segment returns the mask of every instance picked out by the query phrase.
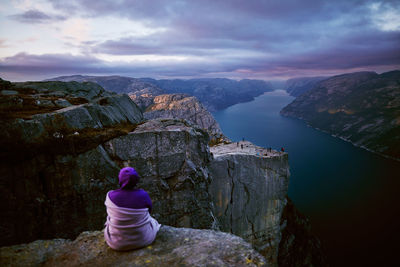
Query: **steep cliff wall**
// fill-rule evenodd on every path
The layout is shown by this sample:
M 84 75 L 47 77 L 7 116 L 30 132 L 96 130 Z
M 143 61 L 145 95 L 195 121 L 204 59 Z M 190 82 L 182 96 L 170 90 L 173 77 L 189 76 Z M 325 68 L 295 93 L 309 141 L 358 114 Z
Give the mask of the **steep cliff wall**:
M 20 104 L 11 108 L 1 105 L 0 109 L 3 114 L 0 121 L 1 129 L 0 135 L 1 151 L 0 171 L 1 175 L 0 198 L 2 218 L 0 223 L 1 245 L 30 241 L 40 238 L 60 237 L 71 237 L 86 229 L 100 229 L 104 215 L 103 201 L 105 192 L 114 186 L 118 167 L 111 160 L 100 143 L 131 131 L 143 120 L 143 116 L 135 104 L 125 95 L 113 96 L 97 85 L 75 83 L 45 82 L 43 83 L 10 84 L 11 94 L 1 96 L 1 104 L 16 100 Z M 68 107 L 63 108 L 60 103 L 69 102 Z M 71 105 L 78 101 L 79 105 Z
M 102 228 L 105 218 L 104 200 L 106 192 L 117 187 L 117 176 L 119 168 L 125 165 L 136 166 L 142 178 L 140 186 L 149 192 L 154 202 L 153 214 L 161 223 L 181 227 L 212 228 L 215 223 L 212 213 L 210 198 L 207 191 L 208 181 L 208 173 L 206 165 L 210 159 L 207 134 L 182 122 L 173 120 L 149 121 L 138 126 L 133 132 L 117 137 L 83 153 L 71 154 L 40 154 L 29 160 L 2 163 L 2 192 L 1 199 L 3 216 L 2 225 L 2 245 L 30 241 L 40 238 L 61 237 L 72 238 L 84 230 L 94 230 Z
M 220 224 L 221 230 L 238 235 L 250 242 L 272 263 L 277 264 L 278 248 L 281 237 L 280 221 L 286 203 L 289 175 L 288 154 L 275 151 L 268 151 L 249 142 L 240 142 L 239 146 L 235 143 L 216 146 L 211 148 L 214 158 L 210 165 L 210 172 L 212 180 L 210 190 L 215 208 L 215 214 Z
M 206 166 L 211 158 L 208 147 L 208 135 L 200 129 L 179 120 L 162 120 L 143 123 L 142 113 L 128 96 L 112 96 L 96 85 L 99 90 L 94 95 L 90 86 L 84 91 L 85 87 L 78 83 L 45 82 L 13 85 L 6 90 L 12 93 L 12 99 L 20 99 L 23 104 L 10 112 L 1 105 L 2 111 L 8 116 L 3 116 L 1 122 L 1 158 L 0 169 L 1 173 L 0 200 L 3 220 L 0 221 L 1 245 L 20 243 L 42 238 L 63 237 L 72 238 L 84 230 L 96 230 L 102 228 L 105 218 L 104 199 L 107 191 L 117 187 L 117 171 L 127 163 L 136 167 L 143 178 L 141 186 L 150 193 L 154 201 L 154 215 L 163 224 L 200 228 L 212 228 L 214 223 L 207 187 L 208 181 L 208 172 Z M 53 102 L 63 99 L 75 99 L 77 94 L 81 94 L 83 104 L 70 106 L 65 108 L 55 106 Z M 47 100 L 53 104 L 51 111 L 44 112 L 37 104 Z M 2 104 L 10 100 L 10 95 L 1 94 Z
M 213 228 L 215 221 L 212 212 L 212 205 L 207 191 L 209 181 L 207 165 L 211 158 L 208 146 L 208 135 L 199 128 L 188 124 L 184 120 L 158 119 L 149 121 L 137 127 L 133 132 L 109 141 L 104 144 L 106 151 L 115 162 L 120 166 L 130 165 L 135 167 L 142 178 L 139 186 L 148 191 L 154 203 L 153 216 L 161 223 L 181 227 L 204 228 Z

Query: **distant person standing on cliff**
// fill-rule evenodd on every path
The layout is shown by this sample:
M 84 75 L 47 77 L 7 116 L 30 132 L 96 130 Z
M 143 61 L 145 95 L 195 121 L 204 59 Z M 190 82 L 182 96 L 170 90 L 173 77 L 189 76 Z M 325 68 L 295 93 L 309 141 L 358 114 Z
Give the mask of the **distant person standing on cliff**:
M 285 152 L 284 147 L 281 147 L 281 152 Z
M 135 188 L 140 179 L 135 169 L 131 167 L 125 167 L 120 170 L 119 175 L 119 182 L 120 188 L 107 193 L 105 204 L 107 211 L 107 220 L 105 224 L 104 235 L 107 244 L 113 249 L 123 251 L 144 247 L 151 244 L 155 239 L 158 231 L 161 225 L 150 215 L 152 208 L 152 202 L 146 190 Z

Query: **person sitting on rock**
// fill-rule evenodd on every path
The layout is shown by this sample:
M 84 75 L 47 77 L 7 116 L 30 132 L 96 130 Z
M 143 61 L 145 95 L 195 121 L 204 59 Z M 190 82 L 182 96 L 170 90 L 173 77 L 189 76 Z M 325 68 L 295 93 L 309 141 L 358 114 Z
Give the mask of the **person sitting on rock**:
M 120 170 L 119 175 L 119 182 L 120 188 L 107 193 L 105 203 L 107 211 L 107 219 L 105 224 L 104 235 L 106 242 L 112 249 L 122 251 L 130 250 L 144 247 L 151 244 L 155 239 L 158 231 L 161 225 L 150 215 L 152 208 L 152 202 L 146 190 L 135 188 L 140 179 L 138 174 L 134 168 L 130 167 L 125 167 Z

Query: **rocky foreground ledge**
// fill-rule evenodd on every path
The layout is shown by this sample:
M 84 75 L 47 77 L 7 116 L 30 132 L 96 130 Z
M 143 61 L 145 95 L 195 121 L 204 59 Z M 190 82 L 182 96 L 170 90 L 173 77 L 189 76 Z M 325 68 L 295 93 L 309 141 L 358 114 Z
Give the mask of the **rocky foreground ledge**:
M 209 230 L 198 230 L 187 228 L 176 228 L 168 226 L 162 226 L 155 241 L 152 245 L 142 249 L 125 252 L 118 252 L 109 248 L 105 242 L 102 231 L 84 232 L 78 236 L 76 240 L 72 241 L 64 239 L 44 240 L 38 240 L 31 243 L 0 248 L 1 266 L 118 266 L 267 266 L 265 259 L 247 243 L 241 238 L 230 234 Z

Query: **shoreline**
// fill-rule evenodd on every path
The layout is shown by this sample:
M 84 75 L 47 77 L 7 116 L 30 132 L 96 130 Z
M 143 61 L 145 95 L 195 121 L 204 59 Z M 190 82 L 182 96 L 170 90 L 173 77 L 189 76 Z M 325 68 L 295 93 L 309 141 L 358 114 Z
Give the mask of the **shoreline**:
M 400 158 L 397 158 L 381 153 L 366 147 L 362 145 L 358 145 L 349 140 L 342 136 L 333 134 L 325 130 L 315 127 L 308 123 L 305 119 L 297 117 L 285 115 L 284 115 L 280 113 L 279 114 L 284 117 L 296 119 L 304 122 L 307 126 L 311 128 L 319 131 L 329 135 L 335 138 L 340 139 L 346 142 L 351 144 L 355 147 L 360 148 L 367 151 L 375 154 L 387 159 L 393 160 L 397 162 L 400 162 Z

